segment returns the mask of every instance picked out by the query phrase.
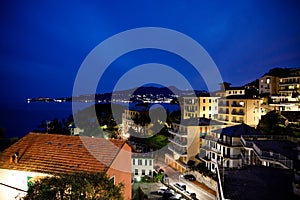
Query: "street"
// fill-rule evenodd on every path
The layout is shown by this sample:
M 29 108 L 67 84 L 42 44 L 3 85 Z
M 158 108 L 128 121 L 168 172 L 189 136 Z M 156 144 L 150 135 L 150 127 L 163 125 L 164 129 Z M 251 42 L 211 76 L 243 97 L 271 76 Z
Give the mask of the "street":
M 169 178 L 169 183 L 170 185 L 174 185 L 175 183 L 180 182 L 186 184 L 187 189 L 186 190 L 191 193 L 196 193 L 198 199 L 201 200 L 211 200 L 215 199 L 215 196 L 204 190 L 196 185 L 191 181 L 186 180 L 182 177 L 180 176 L 182 175 L 180 172 L 176 171 L 175 170 L 168 166 L 163 166 L 162 168 Z

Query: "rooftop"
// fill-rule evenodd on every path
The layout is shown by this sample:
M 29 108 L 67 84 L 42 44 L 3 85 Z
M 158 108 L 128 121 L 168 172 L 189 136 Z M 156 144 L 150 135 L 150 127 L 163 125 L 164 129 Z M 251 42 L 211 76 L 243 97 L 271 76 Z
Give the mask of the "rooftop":
M 186 126 L 201 126 L 218 125 L 224 125 L 224 123 L 214 120 L 205 118 L 190 118 L 188 119 L 183 119 L 179 122 L 175 122 L 175 123 L 180 124 Z
M 250 200 L 255 199 L 275 200 L 288 199 L 292 200 L 296 198 L 293 192 L 292 184 L 293 178 L 293 173 L 292 171 L 274 168 L 261 166 L 251 166 L 240 169 L 235 169 L 225 170 L 225 177 L 223 189 L 225 198 L 229 199 Z
M 98 172 L 107 170 L 118 154 L 125 143 L 123 140 L 107 140 L 103 138 L 96 138 L 51 134 L 29 133 L 14 144 L 5 150 L 0 155 L 0 168 L 5 169 L 28 171 L 46 173 L 50 174 L 55 173 L 60 173 L 80 171 Z M 18 163 L 11 163 L 10 159 L 12 155 L 18 153 Z
M 253 141 L 260 150 L 265 151 L 276 153 L 279 153 L 293 160 L 297 160 L 298 153 L 294 150 L 297 148 L 297 144 L 293 142 L 286 140 L 255 140 Z
M 211 131 L 222 135 L 225 135 L 233 137 L 240 137 L 242 135 L 261 135 L 261 133 L 253 128 L 245 124 L 241 124 L 233 126 L 232 126 L 221 129 Z
M 226 99 L 258 99 L 260 98 L 249 95 L 230 95 L 226 97 L 223 98 Z

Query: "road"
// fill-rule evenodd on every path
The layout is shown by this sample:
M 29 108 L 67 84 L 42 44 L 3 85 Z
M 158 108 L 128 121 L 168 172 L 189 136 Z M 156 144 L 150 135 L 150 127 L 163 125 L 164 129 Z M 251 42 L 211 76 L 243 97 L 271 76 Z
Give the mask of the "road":
M 176 171 L 170 167 L 169 166 L 165 166 L 161 168 L 165 171 L 163 172 L 168 175 L 169 179 L 169 183 L 170 185 L 174 185 L 175 183 L 180 182 L 186 184 L 187 188 L 187 192 L 188 191 L 191 193 L 196 193 L 198 199 L 201 200 L 212 200 L 216 199 L 216 197 L 199 187 L 194 184 L 193 183 L 193 182 L 185 180 L 180 172 Z

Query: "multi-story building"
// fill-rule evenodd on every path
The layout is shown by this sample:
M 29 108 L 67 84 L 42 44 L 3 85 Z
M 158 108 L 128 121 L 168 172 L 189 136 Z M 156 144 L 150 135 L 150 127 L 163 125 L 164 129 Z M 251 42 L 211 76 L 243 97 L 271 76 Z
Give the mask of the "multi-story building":
M 245 95 L 230 95 L 232 96 L 228 96 L 225 98 L 221 98 L 219 99 L 218 110 L 219 110 L 218 115 L 218 120 L 222 121 L 229 124 L 233 124 L 243 123 L 247 124 L 251 126 L 256 126 L 259 122 L 261 115 L 265 114 L 260 105 L 260 99 L 256 98 L 252 98 Z
M 241 153 L 243 148 L 242 144 L 240 140 L 242 135 L 259 135 L 260 133 L 253 128 L 245 124 L 237 125 L 216 130 L 213 130 L 204 137 L 203 137 L 201 150 L 200 151 L 199 156 L 202 161 L 205 162 L 206 167 L 214 173 L 218 165 L 231 168 L 238 168 L 242 166 L 242 160 Z
M 217 118 L 218 110 L 218 98 L 220 97 L 198 96 L 200 97 L 183 97 L 184 105 L 183 115 L 184 119 L 193 118 L 197 118 L 201 117 L 211 119 L 215 119 Z
M 165 154 L 165 162 L 172 167 L 177 170 L 182 172 L 182 173 L 186 171 L 187 167 L 187 162 L 194 159 L 199 152 L 201 145 L 201 137 L 209 133 L 211 130 L 218 129 L 224 126 L 223 123 L 218 122 L 214 120 L 211 120 L 203 118 L 199 119 L 194 118 L 182 120 L 180 124 L 178 123 L 173 123 L 173 129 L 169 131 L 173 136 L 173 139 L 169 139 L 170 143 L 168 147 L 171 153 Z
M 152 153 L 133 153 L 132 156 L 132 176 L 134 180 L 140 180 L 142 176 L 143 177 L 145 176 L 152 177 L 153 177 L 154 165 L 154 158 Z
M 138 106 L 140 107 L 134 107 L 124 111 L 122 115 L 122 133 L 123 137 L 128 137 L 130 130 L 134 131 L 130 134 L 137 134 L 137 136 L 150 136 L 154 133 L 153 132 L 151 128 L 153 125 L 154 124 L 146 123 L 145 120 L 140 116 L 148 116 L 148 112 L 146 108 L 142 106 Z M 145 122 L 143 125 L 135 123 L 134 119 L 138 119 L 139 118 Z
M 259 79 L 259 94 L 266 94 L 271 95 L 278 94 L 279 88 L 279 78 L 275 76 L 267 75 L 265 75 L 260 78 Z
M 290 76 L 286 77 L 281 77 L 279 80 L 279 93 L 281 97 L 281 102 L 287 102 L 285 101 L 292 102 L 299 101 L 300 99 L 299 97 L 300 93 L 300 69 L 296 69 L 292 71 L 291 70 Z
M 245 88 L 243 87 L 230 87 L 230 84 L 225 82 L 225 83 L 220 84 L 220 90 L 216 92 L 216 96 L 220 97 L 224 97 L 232 95 L 245 95 Z

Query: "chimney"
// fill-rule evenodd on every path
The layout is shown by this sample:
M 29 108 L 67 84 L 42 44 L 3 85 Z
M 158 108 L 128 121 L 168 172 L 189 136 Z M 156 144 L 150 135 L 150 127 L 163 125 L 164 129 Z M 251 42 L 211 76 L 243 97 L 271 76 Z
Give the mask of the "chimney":
M 14 163 L 17 164 L 18 162 L 19 157 L 19 153 L 17 152 L 11 156 L 10 159 L 10 163 Z

